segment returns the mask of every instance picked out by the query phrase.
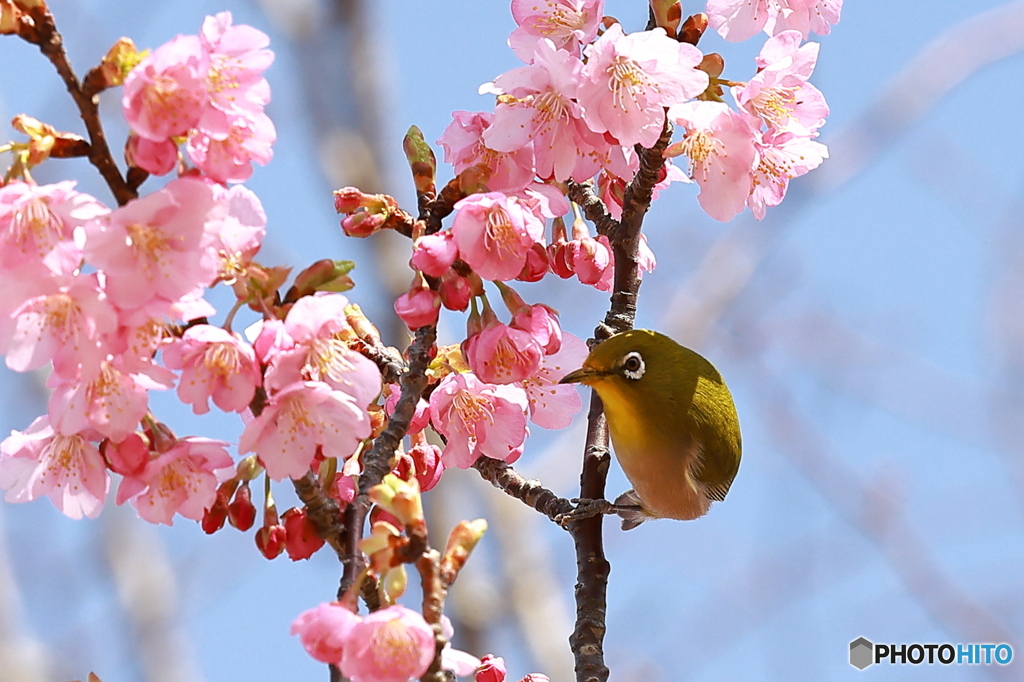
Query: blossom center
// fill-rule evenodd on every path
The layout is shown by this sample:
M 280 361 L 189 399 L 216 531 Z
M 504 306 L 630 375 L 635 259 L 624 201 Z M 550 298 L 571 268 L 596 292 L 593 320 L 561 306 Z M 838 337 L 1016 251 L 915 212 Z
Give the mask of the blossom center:
M 65 340 L 71 336 L 81 314 L 81 309 L 70 295 L 66 293 L 58 293 L 46 297 L 43 307 L 43 313 L 47 326 L 51 328 L 58 337 Z
M 484 396 L 477 395 L 465 389 L 460 389 L 453 398 L 452 406 L 463 424 L 475 424 L 485 419 L 490 424 L 494 424 L 493 408 L 489 399 Z
M 625 111 L 630 108 L 628 100 L 632 102 L 632 106 L 640 107 L 639 97 L 648 86 L 657 91 L 657 84 L 651 84 L 636 62 L 628 58 L 617 56 L 606 70 L 611 77 L 610 84 L 613 96 L 613 102 L 616 107 Z
M 780 127 L 784 126 L 790 117 L 792 111 L 796 105 L 796 96 L 797 88 L 779 86 L 763 89 L 751 100 L 751 104 L 760 117 L 770 124 Z
M 502 206 L 493 206 L 487 212 L 485 230 L 485 247 L 489 250 L 496 250 L 500 252 L 511 252 L 519 242 L 519 236 L 515 230 L 508 212 Z
M 228 343 L 213 343 L 208 346 L 203 355 L 203 364 L 214 374 L 225 379 L 241 371 L 241 365 L 237 348 L 233 345 Z
M 710 131 L 702 130 L 694 130 L 685 137 L 682 142 L 682 151 L 691 161 L 690 176 L 694 177 L 698 169 L 703 176 L 703 180 L 707 180 L 710 160 L 723 152 L 724 146 Z
M 40 255 L 44 255 L 53 245 L 59 241 L 63 226 L 62 221 L 52 210 L 46 200 L 41 198 L 33 198 L 13 212 L 12 228 L 15 239 L 18 243 L 24 243 L 31 238 L 35 243 Z
M 84 439 L 79 435 L 66 436 L 58 434 L 45 446 L 41 454 L 41 459 L 47 461 L 47 473 L 51 473 L 60 477 L 76 468 L 82 452 Z M 73 483 L 73 487 L 77 489 L 77 483 Z
M 171 246 L 166 236 L 157 228 L 147 224 L 133 223 L 126 226 L 127 238 L 127 243 L 138 253 L 144 254 L 150 260 L 159 262 L 162 258 L 164 252 L 170 250 Z
M 563 38 L 569 37 L 574 31 L 583 30 L 585 23 L 585 17 L 582 13 L 563 6 L 552 6 L 549 14 L 538 16 L 533 23 L 534 31 L 544 36 Z
M 312 341 L 305 363 L 302 369 L 303 374 L 313 380 L 321 380 L 325 377 L 339 383 L 350 383 L 345 378 L 346 373 L 353 370 L 355 366 L 346 358 L 347 346 L 343 341 L 337 338 L 317 338 Z
M 416 669 L 419 660 L 417 644 L 411 635 L 407 626 L 398 619 L 392 619 L 377 629 L 373 636 L 374 642 L 373 650 L 375 663 L 383 669 L 389 669 L 403 672 Z

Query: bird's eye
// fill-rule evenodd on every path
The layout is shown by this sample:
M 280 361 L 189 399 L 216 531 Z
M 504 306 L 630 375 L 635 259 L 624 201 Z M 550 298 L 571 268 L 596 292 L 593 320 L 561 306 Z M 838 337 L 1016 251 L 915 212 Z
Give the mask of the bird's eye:
M 633 351 L 624 356 L 621 365 L 623 375 L 632 380 L 638 380 L 642 378 L 645 372 L 645 364 L 640 352 Z

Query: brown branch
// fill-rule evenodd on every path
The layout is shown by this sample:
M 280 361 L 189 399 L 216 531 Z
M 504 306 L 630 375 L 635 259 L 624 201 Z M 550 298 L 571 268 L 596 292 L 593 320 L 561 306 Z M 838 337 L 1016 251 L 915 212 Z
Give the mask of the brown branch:
M 482 455 L 473 465 L 483 478 L 502 491 L 530 506 L 554 521 L 560 516 L 573 510 L 573 504 L 569 500 L 560 497 L 550 490 L 542 486 L 539 481 L 525 478 L 517 472 L 507 463 Z
M 338 502 L 326 494 L 313 472 L 309 470 L 303 478 L 291 481 L 299 498 L 306 507 L 308 517 L 315 527 L 319 536 L 327 542 L 334 550 L 340 559 L 344 560 L 345 556 L 344 535 L 344 524 L 342 520 L 342 512 Z
M 432 358 L 432 351 L 436 338 L 436 326 L 428 325 L 416 330 L 415 339 L 409 348 L 409 366 L 399 379 L 401 393 L 387 426 L 364 456 L 363 469 L 359 482 L 359 493 L 345 511 L 346 536 L 343 559 L 344 569 L 338 595 L 346 593 L 363 567 L 363 560 L 357 544 L 362 537 L 365 519 L 371 503 L 368 492 L 373 486 L 377 485 L 390 470 L 392 457 L 406 434 L 414 414 L 416 406 L 428 383 L 426 372 Z
M 611 236 L 619 223 L 608 212 L 604 203 L 595 193 L 591 183 L 577 183 L 570 180 L 567 184 L 569 198 L 579 206 L 585 217 L 594 224 L 599 235 Z
M 673 126 L 666 120 L 662 134 L 652 149 L 638 148 L 640 167 L 634 179 L 626 188 L 622 219 L 609 237 L 615 257 L 614 284 L 610 308 L 603 325 L 594 333 L 598 342 L 612 333 L 631 329 L 634 322 L 640 281 L 637 253 L 643 219 L 650 205 L 653 190 L 665 162 L 662 152 L 670 140 Z M 606 682 L 609 672 L 604 662 L 603 650 L 607 605 L 607 585 L 611 567 L 604 555 L 601 515 L 574 522 L 570 528 L 576 549 L 578 578 L 575 593 L 577 612 L 576 627 L 569 641 L 575 657 L 577 682 Z M 608 431 L 601 400 L 596 393 L 592 393 L 581 481 L 581 499 L 603 499 L 610 460 Z
M 114 160 L 106 140 L 99 114 L 99 95 L 85 93 L 68 59 L 61 34 L 57 31 L 53 16 L 44 2 L 29 11 L 35 26 L 35 32 L 31 39 L 54 66 L 76 104 L 89 136 L 88 159 L 103 177 L 120 207 L 138 196 L 136 192 L 128 186 Z
M 423 595 L 422 608 L 424 618 L 434 631 L 435 641 L 435 655 L 428 669 L 420 678 L 421 682 L 446 682 L 451 678 L 443 669 L 441 663 L 442 652 L 447 643 L 442 631 L 441 621 L 443 607 L 447 592 L 441 578 L 439 551 L 430 549 L 421 555 L 415 564 L 421 576 L 421 586 Z

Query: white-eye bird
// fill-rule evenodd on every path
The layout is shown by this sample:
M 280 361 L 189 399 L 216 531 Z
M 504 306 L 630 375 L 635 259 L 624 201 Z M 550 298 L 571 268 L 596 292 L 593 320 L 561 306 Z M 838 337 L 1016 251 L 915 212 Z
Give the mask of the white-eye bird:
M 560 383 L 578 382 L 591 386 L 602 399 L 614 453 L 633 489 L 619 496 L 608 510 L 620 514 L 624 531 L 634 528 L 650 518 L 694 519 L 706 514 L 712 502 L 723 501 L 736 475 L 742 457 L 739 421 L 732 397 L 719 372 L 708 360 L 664 335 L 650 330 L 632 330 L 614 335 L 592 349 L 581 368 L 564 376 Z

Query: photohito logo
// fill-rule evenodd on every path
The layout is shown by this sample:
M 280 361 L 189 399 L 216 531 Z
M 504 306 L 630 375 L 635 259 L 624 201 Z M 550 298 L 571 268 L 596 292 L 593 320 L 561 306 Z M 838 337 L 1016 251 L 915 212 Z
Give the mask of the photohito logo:
M 912 664 L 973 665 L 1008 665 L 1013 659 L 1013 648 L 1007 643 L 962 644 L 875 644 L 862 636 L 850 642 L 849 663 L 861 671 L 874 664 L 886 662 L 892 665 Z

